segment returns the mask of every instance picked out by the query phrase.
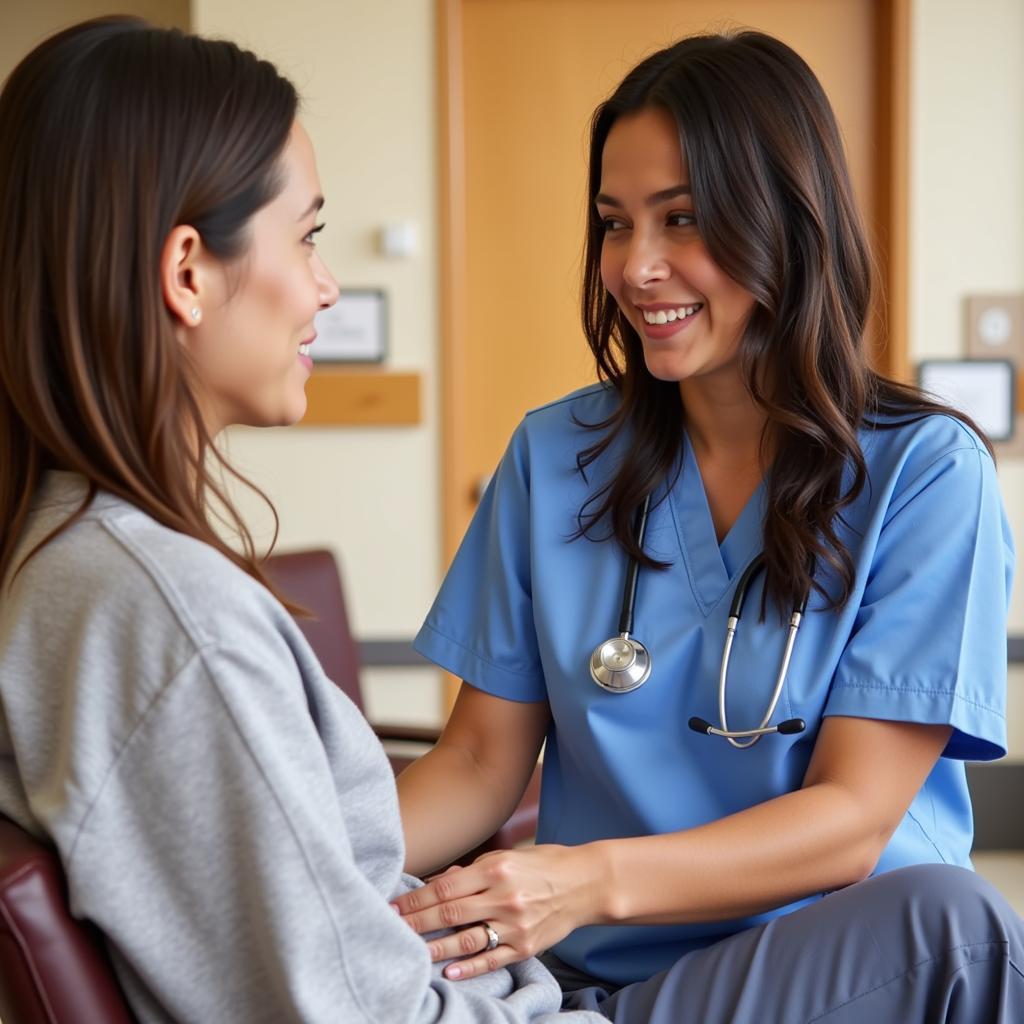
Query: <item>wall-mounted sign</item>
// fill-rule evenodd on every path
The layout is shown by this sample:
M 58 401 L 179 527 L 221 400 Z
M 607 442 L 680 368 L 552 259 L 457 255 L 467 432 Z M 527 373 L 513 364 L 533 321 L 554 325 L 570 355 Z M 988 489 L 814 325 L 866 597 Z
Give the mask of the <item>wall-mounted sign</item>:
M 1011 359 L 1024 366 L 1024 292 L 995 295 L 973 295 L 967 297 L 967 353 L 971 358 L 986 359 Z
M 921 387 L 941 401 L 967 414 L 995 442 L 1009 441 L 1014 437 L 1016 402 L 1016 367 L 1011 361 L 999 359 L 945 360 L 923 360 L 918 367 L 918 379 Z
M 335 305 L 318 313 L 315 319 L 317 338 L 309 351 L 315 362 L 382 362 L 387 353 L 387 306 L 385 293 L 378 289 L 343 289 Z

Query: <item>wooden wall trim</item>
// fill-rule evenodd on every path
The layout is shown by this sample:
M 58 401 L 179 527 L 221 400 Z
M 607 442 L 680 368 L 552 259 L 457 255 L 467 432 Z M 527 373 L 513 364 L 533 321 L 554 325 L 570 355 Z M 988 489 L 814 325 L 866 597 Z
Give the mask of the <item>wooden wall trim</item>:
M 322 365 L 315 368 L 306 385 L 307 411 L 299 426 L 410 426 L 421 423 L 421 382 L 419 373 L 389 371 L 374 367 L 339 367 Z
M 880 147 L 883 151 L 876 183 L 884 235 L 876 240 L 882 248 L 881 301 L 879 308 L 884 342 L 878 354 L 878 369 L 892 377 L 909 383 L 914 379 L 909 352 L 909 206 L 910 162 L 910 70 L 911 0 L 879 0 L 877 31 L 880 78 L 876 111 Z

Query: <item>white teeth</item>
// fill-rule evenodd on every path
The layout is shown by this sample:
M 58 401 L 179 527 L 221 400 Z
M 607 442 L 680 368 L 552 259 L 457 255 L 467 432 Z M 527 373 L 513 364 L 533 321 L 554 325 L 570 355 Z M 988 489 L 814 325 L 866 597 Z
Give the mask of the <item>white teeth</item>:
M 653 311 L 642 310 L 643 317 L 646 323 L 654 325 L 669 323 L 689 317 L 703 307 L 701 303 L 688 306 L 684 306 L 673 309 Z
M 300 345 L 298 351 L 300 355 L 309 357 L 310 342 L 304 344 Z

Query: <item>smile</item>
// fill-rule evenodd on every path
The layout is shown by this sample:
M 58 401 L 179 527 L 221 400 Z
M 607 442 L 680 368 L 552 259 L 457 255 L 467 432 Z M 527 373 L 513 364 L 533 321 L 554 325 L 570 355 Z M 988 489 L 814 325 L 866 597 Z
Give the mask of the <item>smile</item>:
M 307 342 L 309 343 L 304 343 L 299 346 L 298 351 L 299 355 L 308 357 L 310 353 L 309 352 L 312 342 Z
M 701 303 L 692 305 L 654 311 L 641 310 L 645 323 L 652 325 L 660 325 L 685 319 L 703 308 Z

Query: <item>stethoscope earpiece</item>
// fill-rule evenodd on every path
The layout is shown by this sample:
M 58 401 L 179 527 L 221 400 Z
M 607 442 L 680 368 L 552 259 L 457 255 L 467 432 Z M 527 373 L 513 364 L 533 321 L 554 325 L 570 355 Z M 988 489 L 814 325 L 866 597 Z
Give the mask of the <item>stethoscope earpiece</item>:
M 748 730 L 730 730 L 726 719 L 726 686 L 731 651 L 749 584 L 764 567 L 764 554 L 758 554 L 749 564 L 739 580 L 729 613 L 719 677 L 718 695 L 720 728 L 699 717 L 690 718 L 688 726 L 698 733 L 721 737 L 739 750 L 753 746 L 764 734 L 775 733 L 790 735 L 802 732 L 807 728 L 804 720 L 799 718 L 788 719 L 774 726 L 768 724 L 775 712 L 786 678 L 796 637 L 807 602 L 806 596 L 794 610 L 790 618 L 784 652 L 769 704 L 759 726 Z M 626 576 L 619 625 L 619 635 L 599 644 L 592 653 L 589 665 L 591 677 L 598 686 L 612 693 L 627 693 L 640 687 L 651 675 L 652 659 L 646 646 L 631 637 L 639 566 L 638 558 L 632 557 Z M 650 503 L 649 494 L 637 514 L 636 546 L 642 551 Z

